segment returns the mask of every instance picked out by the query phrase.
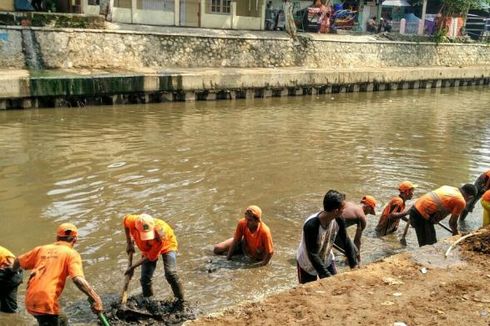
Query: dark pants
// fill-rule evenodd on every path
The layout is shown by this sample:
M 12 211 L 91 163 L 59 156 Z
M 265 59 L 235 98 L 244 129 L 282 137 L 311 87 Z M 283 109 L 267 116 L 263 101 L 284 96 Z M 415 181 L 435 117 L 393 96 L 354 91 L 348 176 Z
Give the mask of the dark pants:
M 468 213 L 472 212 L 476 204 L 485 192 L 488 189 L 485 189 L 485 185 L 487 181 L 487 177 L 485 176 L 480 176 L 475 182 L 474 184 L 477 189 L 477 195 L 470 200 L 467 204 L 460 217 L 460 220 L 464 220 L 468 214 Z
M 318 275 L 312 275 L 303 270 L 297 262 L 297 266 L 298 280 L 300 284 L 304 284 L 310 282 L 316 281 L 318 279 Z M 337 273 L 336 264 L 335 266 L 335 261 L 332 261 L 332 262 L 327 268 L 331 275 L 336 275 Z
M 22 271 L 16 272 L 18 273 L 13 273 L 9 270 L 0 270 L 0 312 L 9 313 L 15 313 L 17 309 L 17 290 L 18 286 L 22 283 Z
M 415 229 L 419 246 L 421 247 L 425 245 L 429 245 L 433 244 L 437 242 L 436 234 L 434 226 L 430 221 L 426 219 L 413 207 L 410 211 L 410 218 L 411 224 Z
M 68 321 L 66 316 L 62 314 L 63 315 L 34 315 L 37 321 L 39 326 L 66 326 L 68 325 Z
M 177 274 L 176 256 L 175 252 L 172 251 L 165 254 L 162 254 L 162 256 L 164 267 L 165 277 L 167 281 L 170 285 L 172 289 L 174 295 L 177 299 L 182 300 L 184 299 L 184 294 L 182 285 Z M 141 277 L 140 281 L 144 297 L 149 297 L 153 295 L 152 282 L 152 278 L 157 265 L 157 261 L 147 261 L 142 264 L 141 273 Z

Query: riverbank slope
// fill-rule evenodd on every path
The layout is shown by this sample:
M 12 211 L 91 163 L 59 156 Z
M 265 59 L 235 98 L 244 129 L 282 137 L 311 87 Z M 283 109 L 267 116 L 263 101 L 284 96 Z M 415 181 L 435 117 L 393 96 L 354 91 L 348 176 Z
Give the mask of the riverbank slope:
M 490 228 L 480 230 L 478 235 L 468 239 L 445 260 L 444 255 L 447 248 L 457 237 L 450 238 L 433 246 L 427 246 L 413 252 L 396 255 L 358 269 L 316 282 L 305 285 L 300 285 L 290 290 L 267 298 L 261 301 L 248 303 L 216 315 L 201 318 L 186 325 L 315 325 L 325 324 L 338 325 L 392 325 L 396 322 L 402 322 L 408 325 L 488 325 L 490 321 Z

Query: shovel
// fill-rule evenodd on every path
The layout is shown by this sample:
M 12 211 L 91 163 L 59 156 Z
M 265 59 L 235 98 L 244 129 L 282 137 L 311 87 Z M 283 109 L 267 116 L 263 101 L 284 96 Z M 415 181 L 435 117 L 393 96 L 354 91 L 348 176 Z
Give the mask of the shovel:
M 132 277 L 132 274 L 127 274 L 129 275 L 125 275 L 125 280 L 121 296 L 121 300 L 120 301 L 121 305 L 126 305 L 128 298 L 128 289 L 130 281 Z M 132 265 L 133 257 L 134 252 L 130 252 L 128 260 L 128 267 L 129 269 Z
M 110 326 L 110 325 L 106 317 L 103 312 L 101 312 L 97 314 L 97 316 L 100 322 L 103 326 Z M 95 300 L 91 300 L 93 299 L 89 297 L 88 300 L 88 302 L 92 305 L 94 301 Z
M 128 289 L 130 281 L 132 277 L 132 273 L 125 276 L 125 280 L 123 288 L 121 295 L 120 304 L 119 308 L 117 310 L 116 315 L 120 318 L 124 320 L 135 320 L 152 318 L 154 316 L 145 312 L 130 308 L 127 306 L 128 296 Z M 128 259 L 128 268 L 132 266 L 133 260 L 133 252 L 130 252 Z

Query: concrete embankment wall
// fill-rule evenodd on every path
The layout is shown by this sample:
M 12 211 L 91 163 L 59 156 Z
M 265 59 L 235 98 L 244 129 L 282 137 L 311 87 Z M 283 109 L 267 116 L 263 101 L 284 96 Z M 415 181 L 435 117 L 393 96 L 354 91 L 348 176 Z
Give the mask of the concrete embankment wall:
M 186 32 L 182 30 L 172 33 L 46 28 L 0 27 L 0 67 L 7 70 L 0 70 L 0 109 L 93 104 L 142 103 L 168 101 L 205 100 L 304 95 L 328 93 L 448 87 L 490 84 L 490 44 L 445 44 L 397 42 L 380 42 L 368 36 L 359 37 L 303 34 L 293 41 L 286 33 L 221 31 Z
M 167 69 L 163 71 L 146 69 L 142 72 L 120 72 L 116 73 L 107 71 L 87 74 L 84 70 L 77 73 L 58 72 L 31 74 L 27 70 L 11 71 L 9 76 L 0 76 L 0 109 L 40 107 L 77 106 L 88 104 L 118 104 L 181 101 L 251 98 L 263 98 L 277 96 L 298 96 L 331 93 L 415 89 L 427 89 L 443 87 L 456 87 L 474 85 L 490 85 L 490 65 L 461 68 L 436 67 L 408 68 L 321 69 L 289 68 L 221 68 Z
M 223 32 L 218 35 L 204 32 L 199 35 L 192 33 L 147 33 L 131 31 L 113 31 L 103 30 L 36 28 L 31 28 L 33 39 L 38 45 L 40 58 L 46 69 L 79 68 L 98 69 L 112 69 L 176 67 L 180 68 L 203 67 L 235 67 L 248 68 L 287 67 L 324 68 L 347 67 L 351 68 L 364 67 L 468 66 L 475 65 L 490 65 L 490 45 L 482 44 L 449 44 L 394 42 L 383 42 L 354 37 L 345 39 L 313 34 L 302 34 L 295 40 L 281 32 Z M 4 35 L 0 41 L 0 66 L 19 69 L 25 68 L 25 43 L 23 47 L 23 27 L 0 27 L 0 35 Z

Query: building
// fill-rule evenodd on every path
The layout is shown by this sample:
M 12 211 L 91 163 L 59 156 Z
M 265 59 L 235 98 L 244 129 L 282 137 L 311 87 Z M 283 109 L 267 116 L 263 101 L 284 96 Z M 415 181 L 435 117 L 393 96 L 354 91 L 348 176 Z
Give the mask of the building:
M 112 22 L 152 25 L 179 26 L 211 28 L 260 30 L 264 28 L 265 6 L 265 0 L 241 0 L 237 1 L 227 0 L 110 0 L 112 2 Z M 82 12 L 91 15 L 97 15 L 104 10 L 105 2 L 99 2 L 99 0 L 82 0 Z

